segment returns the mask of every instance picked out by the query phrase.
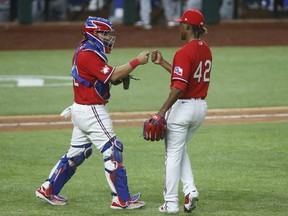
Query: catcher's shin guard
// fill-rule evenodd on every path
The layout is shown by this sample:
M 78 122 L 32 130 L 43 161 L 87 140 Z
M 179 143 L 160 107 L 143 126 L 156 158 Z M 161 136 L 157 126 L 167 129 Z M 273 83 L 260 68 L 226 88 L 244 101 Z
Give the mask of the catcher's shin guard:
M 73 176 L 75 172 L 77 167 L 81 165 L 85 159 L 89 157 L 92 153 L 92 149 L 91 144 L 84 144 L 86 145 L 76 146 L 71 146 L 70 150 L 68 151 L 72 150 L 73 152 L 73 156 L 69 157 L 67 156 L 69 152 L 63 156 L 54 168 L 50 174 L 48 181 L 50 182 L 52 189 L 51 193 L 57 195 L 63 187 L 68 180 Z
M 116 196 L 118 196 L 119 202 L 121 206 L 125 207 L 130 198 L 130 195 L 128 187 L 127 180 L 126 170 L 122 163 L 123 144 L 118 140 L 117 141 L 116 137 L 106 143 L 101 152 L 103 155 L 104 160 L 105 170 L 106 177 L 112 191 L 111 195 Z

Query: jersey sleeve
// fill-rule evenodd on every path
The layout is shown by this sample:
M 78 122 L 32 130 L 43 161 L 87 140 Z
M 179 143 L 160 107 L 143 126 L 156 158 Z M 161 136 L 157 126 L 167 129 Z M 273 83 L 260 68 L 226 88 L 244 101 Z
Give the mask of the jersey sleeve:
M 190 66 L 189 62 L 191 61 L 187 55 L 180 50 L 178 51 L 177 51 L 174 57 L 173 62 L 171 74 L 171 88 L 174 87 L 179 89 L 184 92 L 186 90 L 187 84 L 189 80 L 190 72 Z
M 87 69 L 84 71 L 88 72 L 83 76 L 87 76 L 86 79 L 90 81 L 96 77 L 104 83 L 107 83 L 113 73 L 115 69 L 115 68 L 107 64 L 107 62 L 103 61 L 96 53 L 89 51 L 84 51 L 86 52 L 81 52 L 81 56 L 80 54 L 78 58 L 82 58 L 82 67 L 80 68 Z

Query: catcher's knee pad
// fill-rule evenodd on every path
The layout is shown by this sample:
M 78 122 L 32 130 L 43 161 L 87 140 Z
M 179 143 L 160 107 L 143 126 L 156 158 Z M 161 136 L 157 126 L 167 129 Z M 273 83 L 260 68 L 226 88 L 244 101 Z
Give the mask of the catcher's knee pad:
M 52 194 L 58 194 L 68 180 L 73 176 L 75 172 L 77 167 L 81 165 L 85 159 L 91 156 L 92 152 L 92 144 L 86 144 L 84 145 L 78 146 L 74 146 L 70 147 L 73 148 L 74 152 L 73 151 L 73 156 L 69 157 L 65 154 L 54 168 L 54 172 L 51 173 L 49 179 L 47 180 L 51 183 L 52 189 Z
M 123 148 L 123 144 L 118 140 L 115 137 L 105 144 L 105 145 L 102 150 L 105 168 L 105 171 L 106 177 L 112 191 L 112 195 L 117 196 L 118 196 L 120 204 L 124 205 L 125 206 L 127 201 L 130 199 L 130 195 L 128 187 L 127 180 L 126 170 L 122 163 L 123 159 L 122 156 Z

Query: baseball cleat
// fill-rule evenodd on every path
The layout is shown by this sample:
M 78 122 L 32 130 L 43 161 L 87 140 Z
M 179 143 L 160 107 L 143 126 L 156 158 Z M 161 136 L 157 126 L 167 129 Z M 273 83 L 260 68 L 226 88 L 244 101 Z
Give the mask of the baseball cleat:
M 54 194 L 48 195 L 46 193 L 46 189 L 42 186 L 38 189 L 37 189 L 35 193 L 37 198 L 40 198 L 44 200 L 53 205 L 66 205 L 68 200 L 66 200 L 68 199 L 59 195 L 52 195 Z
M 59 195 L 54 195 L 55 198 L 64 202 L 67 202 L 69 200 L 67 198 L 58 194 Z
M 190 213 L 188 212 L 190 212 L 196 208 L 196 202 L 198 201 L 198 197 L 199 195 L 197 191 L 194 191 L 185 196 L 184 207 L 184 212 Z
M 164 213 L 175 214 L 179 212 L 178 210 L 170 211 L 167 210 L 167 202 L 164 203 L 164 204 L 159 207 L 159 212 Z
M 118 200 L 118 197 L 113 197 L 112 202 L 110 207 L 112 208 L 110 209 L 129 209 L 127 210 L 134 209 L 139 209 L 144 207 L 145 206 L 145 202 L 141 201 L 132 201 L 134 202 L 130 201 L 126 202 L 126 205 L 121 205 Z
M 164 204 L 159 207 L 159 212 L 164 213 L 168 213 L 167 208 L 166 201 Z

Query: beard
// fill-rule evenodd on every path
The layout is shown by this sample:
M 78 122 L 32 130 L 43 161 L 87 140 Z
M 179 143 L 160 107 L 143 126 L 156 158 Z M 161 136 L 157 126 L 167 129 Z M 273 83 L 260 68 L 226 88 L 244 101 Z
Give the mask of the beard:
M 186 34 L 181 34 L 180 36 L 181 40 L 185 41 L 187 37 L 186 38 Z

